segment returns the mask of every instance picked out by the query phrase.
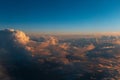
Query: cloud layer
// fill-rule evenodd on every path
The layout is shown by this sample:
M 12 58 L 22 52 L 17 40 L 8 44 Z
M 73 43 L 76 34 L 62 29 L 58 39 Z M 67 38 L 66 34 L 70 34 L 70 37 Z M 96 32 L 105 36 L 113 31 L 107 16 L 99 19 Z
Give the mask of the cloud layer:
M 74 46 L 76 44 L 69 43 L 69 41 L 67 42 L 60 42 L 57 38 L 52 36 L 42 37 L 37 41 L 34 40 L 27 36 L 24 32 L 17 30 L 10 29 L 6 29 L 4 30 L 0 30 L 0 79 L 3 80 L 118 80 L 120 79 L 119 74 L 120 76 L 119 53 L 120 53 L 119 49 L 119 45 L 116 47 L 112 49 L 104 49 L 98 48 L 98 46 L 103 44 L 96 44 L 92 43 L 85 45 L 87 46 L 77 47 L 80 45 Z

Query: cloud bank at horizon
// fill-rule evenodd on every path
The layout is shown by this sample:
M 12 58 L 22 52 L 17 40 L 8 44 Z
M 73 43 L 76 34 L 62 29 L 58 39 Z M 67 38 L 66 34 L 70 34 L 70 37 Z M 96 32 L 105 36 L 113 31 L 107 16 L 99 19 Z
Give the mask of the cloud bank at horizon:
M 119 76 L 120 72 L 119 57 L 118 57 L 120 54 L 119 47 L 112 50 L 108 50 L 103 52 L 101 51 L 96 51 L 96 46 L 92 43 L 84 47 L 76 47 L 76 48 L 67 43 L 60 43 L 58 39 L 52 36 L 46 37 L 41 37 L 44 39 L 40 42 L 38 42 L 33 40 L 23 32 L 18 30 L 10 29 L 6 29 L 4 30 L 0 30 L 0 72 L 0 76 L 1 80 L 79 80 L 106 80 L 119 80 L 120 78 Z

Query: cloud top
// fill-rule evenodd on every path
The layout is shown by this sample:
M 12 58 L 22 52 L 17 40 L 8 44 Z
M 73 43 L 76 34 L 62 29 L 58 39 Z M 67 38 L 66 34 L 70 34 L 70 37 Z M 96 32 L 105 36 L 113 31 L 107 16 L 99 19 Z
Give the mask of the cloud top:
M 0 30 L 0 42 L 5 45 L 8 45 L 4 43 L 8 42 L 6 43 L 11 43 L 11 42 L 15 44 L 19 44 L 24 45 L 28 43 L 29 41 L 29 37 L 27 36 L 26 35 L 24 32 L 18 30 L 10 29 L 3 29 L 5 30 Z

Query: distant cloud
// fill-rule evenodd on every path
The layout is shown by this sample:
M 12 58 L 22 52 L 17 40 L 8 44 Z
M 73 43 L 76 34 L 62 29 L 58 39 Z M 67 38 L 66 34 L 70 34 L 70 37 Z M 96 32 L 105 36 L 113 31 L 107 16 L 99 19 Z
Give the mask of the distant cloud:
M 112 43 L 115 44 L 120 45 L 120 40 L 117 40 Z
M 87 46 L 86 45 L 86 50 L 88 50 L 89 51 L 94 49 L 96 47 L 92 44 L 91 44 Z

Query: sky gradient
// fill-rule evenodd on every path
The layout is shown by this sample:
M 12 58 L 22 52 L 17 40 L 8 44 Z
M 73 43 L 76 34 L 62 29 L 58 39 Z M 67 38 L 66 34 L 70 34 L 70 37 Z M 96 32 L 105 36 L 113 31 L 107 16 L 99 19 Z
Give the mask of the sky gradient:
M 120 32 L 120 0 L 0 0 L 0 29 L 5 28 L 11 28 L 20 29 L 25 31 L 34 32 L 59 32 L 70 33 L 89 32 Z

